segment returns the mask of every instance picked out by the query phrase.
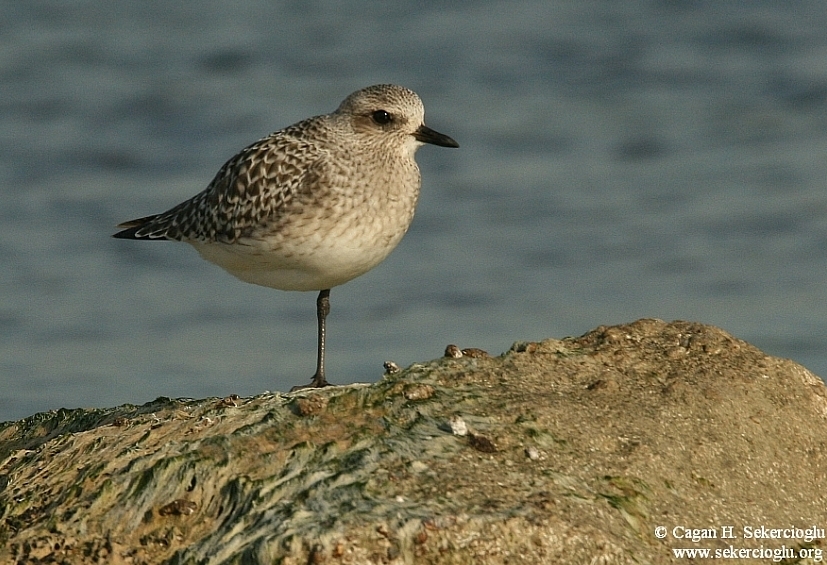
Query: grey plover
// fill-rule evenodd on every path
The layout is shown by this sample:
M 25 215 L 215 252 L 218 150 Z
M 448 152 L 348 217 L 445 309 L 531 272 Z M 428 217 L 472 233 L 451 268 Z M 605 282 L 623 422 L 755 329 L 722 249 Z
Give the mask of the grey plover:
M 189 243 L 205 258 L 243 281 L 280 290 L 319 291 L 316 303 L 318 326 L 317 367 L 310 384 L 296 388 L 328 386 L 325 374 L 325 323 L 330 309 L 329 290 L 363 274 L 382 262 L 403 238 L 413 217 L 421 185 L 419 169 L 413 157 L 418 147 L 427 143 L 445 147 L 458 147 L 457 141 L 424 125 L 424 106 L 415 92 L 397 85 L 374 85 L 350 94 L 333 113 L 312 117 L 275 132 L 240 151 L 222 167 L 204 191 L 165 212 L 121 223 L 116 238 L 146 240 L 174 240 Z

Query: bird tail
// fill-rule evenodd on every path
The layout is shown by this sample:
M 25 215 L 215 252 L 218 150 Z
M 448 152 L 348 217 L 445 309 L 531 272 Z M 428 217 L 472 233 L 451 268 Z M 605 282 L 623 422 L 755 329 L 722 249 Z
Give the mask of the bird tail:
M 140 240 L 138 239 L 151 239 L 164 240 L 168 239 L 166 236 L 149 230 L 142 232 L 142 228 L 147 227 L 158 215 L 153 215 L 145 217 L 131 220 L 117 225 L 116 228 L 126 228 L 112 235 L 114 238 Z

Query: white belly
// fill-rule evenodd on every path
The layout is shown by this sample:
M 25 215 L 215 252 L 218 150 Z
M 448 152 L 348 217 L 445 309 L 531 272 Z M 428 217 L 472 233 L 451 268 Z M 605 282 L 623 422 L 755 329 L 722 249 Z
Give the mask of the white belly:
M 407 229 L 403 229 L 397 233 L 367 240 L 360 234 L 343 233 L 338 237 L 321 238 L 316 236 L 293 240 L 288 236 L 270 236 L 265 239 L 243 239 L 233 244 L 190 242 L 203 258 L 219 266 L 243 281 L 262 286 L 283 290 L 307 291 L 328 289 L 345 283 L 365 273 L 383 261 L 398 244 Z

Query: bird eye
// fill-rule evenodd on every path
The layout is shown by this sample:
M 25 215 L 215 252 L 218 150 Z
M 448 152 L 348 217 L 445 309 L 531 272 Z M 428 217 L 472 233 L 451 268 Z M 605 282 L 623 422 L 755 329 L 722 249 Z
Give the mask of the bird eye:
M 372 117 L 375 122 L 380 125 L 384 125 L 390 123 L 392 119 L 391 114 L 384 110 L 377 110 L 372 113 Z

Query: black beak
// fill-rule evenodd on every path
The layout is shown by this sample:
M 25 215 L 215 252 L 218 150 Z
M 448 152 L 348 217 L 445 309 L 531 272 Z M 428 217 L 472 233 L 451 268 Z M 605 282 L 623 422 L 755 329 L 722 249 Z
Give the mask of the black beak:
M 455 140 L 448 136 L 440 133 L 422 124 L 413 135 L 418 141 L 445 147 L 458 148 L 459 146 Z

